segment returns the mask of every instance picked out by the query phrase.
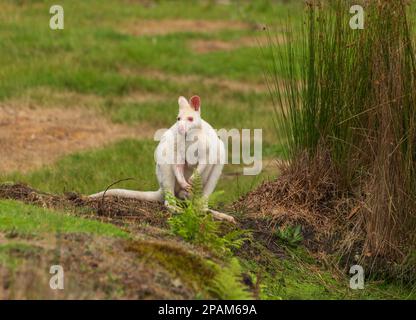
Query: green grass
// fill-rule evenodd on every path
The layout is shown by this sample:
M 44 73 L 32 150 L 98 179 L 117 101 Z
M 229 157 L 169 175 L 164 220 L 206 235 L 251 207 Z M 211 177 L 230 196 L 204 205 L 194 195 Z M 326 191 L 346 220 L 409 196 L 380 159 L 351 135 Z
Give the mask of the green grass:
M 252 129 L 262 128 L 264 142 L 273 145 L 279 144 L 280 141 L 276 141 L 274 128 L 271 119 L 271 105 L 264 102 L 269 97 L 265 94 L 262 96 L 252 95 L 248 97 L 243 96 L 241 101 L 235 101 L 235 97 L 231 98 L 211 99 L 207 98 L 202 107 L 202 118 L 210 123 L 216 128 L 224 128 L 228 129 L 237 128 Z M 175 97 L 169 100 L 144 102 L 140 103 L 112 100 L 107 104 L 105 113 L 109 114 L 114 122 L 135 125 L 142 122 L 150 124 L 156 128 L 169 128 L 175 121 L 178 108 Z M 201 97 L 205 92 L 196 90 L 198 92 L 202 92 Z M 225 101 L 233 101 L 227 103 Z M 208 91 L 205 96 L 208 96 Z
M 8 0 L 0 13 L 0 50 L 2 57 L 0 64 L 0 101 L 17 98 L 29 99 L 37 106 L 67 106 L 69 102 L 56 99 L 56 104 L 50 102 L 50 92 L 61 93 L 70 92 L 95 96 L 96 100 L 84 105 L 99 107 L 105 115 L 115 122 L 134 125 L 141 122 L 148 122 L 157 127 L 170 125 L 176 116 L 177 108 L 176 100 L 179 95 L 191 96 L 198 93 L 203 99 L 203 117 L 217 128 L 263 128 L 265 142 L 271 146 L 275 141 L 273 134 L 272 108 L 267 90 L 261 93 L 230 90 L 217 83 L 205 84 L 200 81 L 189 81 L 185 83 L 175 80 L 175 74 L 243 81 L 254 84 L 263 82 L 263 68 L 265 61 L 260 49 L 256 47 L 242 47 L 229 51 L 218 51 L 201 54 L 191 50 L 189 42 L 196 39 L 213 39 L 224 40 L 250 36 L 254 38 L 263 36 L 264 32 L 256 29 L 232 30 L 222 30 L 211 32 L 189 32 L 150 36 L 135 36 L 123 31 L 125 27 L 146 19 L 180 19 L 241 21 L 251 24 L 272 23 L 280 27 L 289 15 L 295 20 L 299 18 L 299 3 L 282 4 L 277 2 L 261 1 L 255 3 L 234 1 L 229 5 L 215 5 L 209 2 L 184 1 L 173 4 L 169 1 L 159 1 L 153 6 L 144 6 L 118 0 L 101 1 L 95 0 L 86 2 L 65 0 L 60 3 L 65 9 L 65 30 L 53 31 L 49 29 L 49 8 L 53 3 L 49 1 L 12 1 Z M 163 101 L 123 102 L 121 98 L 137 92 L 161 95 Z M 145 73 L 150 69 L 169 75 L 169 79 L 159 79 Z M 35 95 L 42 88 L 43 94 Z
M 124 140 L 106 148 L 92 151 L 73 154 L 63 158 L 53 165 L 44 167 L 27 175 L 16 173 L 5 177 L 6 180 L 23 181 L 41 190 L 60 193 L 71 191 L 87 194 L 105 189 L 108 185 L 120 179 L 134 177 L 136 181 L 125 182 L 118 186 L 137 189 L 141 188 L 147 190 L 154 189 L 158 189 L 157 181 L 155 175 L 155 168 L 153 154 L 156 144 L 155 142 L 151 141 Z
M 103 236 L 127 238 L 128 234 L 113 225 L 109 224 L 77 217 L 61 212 L 54 211 L 20 203 L 20 202 L 8 200 L 0 200 L 0 231 L 9 234 L 16 234 L 20 236 L 35 236 L 45 234 L 68 233 L 86 233 Z
M 279 258 L 265 251 L 263 247 L 259 246 L 256 251 L 258 254 L 257 260 L 249 259 L 241 259 L 243 270 L 251 276 L 253 283 L 260 275 L 260 298 L 264 299 L 279 300 L 283 299 L 296 300 L 328 300 L 351 299 L 373 300 L 374 299 L 416 299 L 416 291 L 398 283 L 390 283 L 386 281 L 375 281 L 371 279 L 365 279 L 364 290 L 353 290 L 349 288 L 349 280 L 348 276 L 341 274 L 336 275 L 321 265 L 301 246 L 294 249 L 286 248 L 286 254 L 288 257 L 284 259 Z M 258 261 L 260 257 L 264 261 L 268 261 L 266 265 Z
M 63 102 L 58 100 L 56 105 L 49 102 L 49 92 L 63 93 L 68 92 L 96 96 L 97 101 L 89 104 L 99 108 L 115 122 L 133 124 L 143 121 L 149 122 L 155 126 L 170 126 L 177 113 L 176 99 L 180 95 L 190 96 L 197 93 L 202 97 L 204 118 L 218 128 L 264 128 L 264 140 L 270 144 L 274 141 L 272 120 L 270 115 L 272 111 L 267 90 L 263 93 L 245 92 L 230 90 L 215 82 L 208 85 L 198 81 L 183 83 L 175 80 L 175 75 L 185 75 L 240 80 L 254 84 L 263 82 L 263 67 L 265 60 L 258 47 L 242 47 L 229 51 L 218 51 L 201 54 L 191 50 L 189 42 L 196 39 L 215 39 L 224 40 L 250 36 L 254 38 L 264 35 L 263 31 L 254 29 L 234 30 L 222 30 L 208 33 L 202 32 L 190 32 L 138 37 L 124 32 L 123 27 L 145 19 L 193 19 L 237 21 L 258 24 L 263 23 L 284 24 L 289 13 L 293 20 L 299 17 L 299 4 L 284 4 L 261 1 L 254 3 L 233 2 L 229 5 L 215 5 L 208 3 L 183 1 L 173 4 L 169 1 L 159 1 L 153 6 L 144 6 L 137 4 L 120 5 L 121 0 L 111 0 L 104 3 L 96 0 L 86 2 L 65 0 L 60 3 L 65 9 L 65 28 L 62 32 L 49 30 L 49 8 L 52 1 L 38 1 L 30 4 L 26 1 L 7 1 L 0 15 L 0 50 L 2 57 L 0 64 L 0 100 L 26 97 L 40 88 L 48 89 L 38 97 L 31 95 L 29 100 L 39 106 L 62 106 Z M 163 102 L 152 101 L 127 103 L 120 101 L 120 97 L 128 96 L 134 92 L 163 95 Z M 150 69 L 170 75 L 168 79 L 161 80 L 145 73 Z
M 128 2 L 124 5 L 119 3 L 124 1 L 109 0 L 104 3 L 96 0 L 86 2 L 65 0 L 60 2 L 65 11 L 65 28 L 62 32 L 49 30 L 49 8 L 53 3 L 49 1 L 38 1 L 31 5 L 26 2 L 7 1 L 0 15 L 0 28 L 2 60 L 0 62 L 0 98 L 10 97 L 30 88 L 41 85 L 103 95 L 122 94 L 140 87 L 140 83 L 131 78 L 126 78 L 119 72 L 119 68 L 131 69 L 153 68 L 175 73 L 243 79 L 254 81 L 262 80 L 261 61 L 258 48 L 241 48 L 233 52 L 215 52 L 204 54 L 197 54 L 188 47 L 187 41 L 196 38 L 210 38 L 223 39 L 260 34 L 252 30 L 221 31 L 209 33 L 189 32 L 155 36 L 138 37 L 122 32 L 123 26 L 129 26 L 142 19 L 169 18 L 216 20 L 230 20 L 259 23 L 280 21 L 290 13 L 296 18 L 298 5 L 286 5 L 264 1 L 258 4 L 235 2 L 229 6 L 224 6 L 184 1 L 173 4 L 168 1 L 160 1 L 154 6 L 146 7 Z
M 117 187 L 128 188 L 136 190 L 155 190 L 159 188 L 155 172 L 154 152 L 157 142 L 151 141 L 139 141 L 130 139 L 121 141 L 101 149 L 73 154 L 63 158 L 54 164 L 26 174 L 16 173 L 0 176 L 0 180 L 5 181 L 24 182 L 42 191 L 55 193 L 76 192 L 83 194 L 90 194 L 104 189 L 112 183 L 121 179 L 133 177 L 134 181 L 121 182 Z M 271 173 L 264 172 L 257 176 L 243 176 L 240 169 L 236 170 L 233 165 L 227 165 L 224 170 L 224 176 L 231 175 L 220 180 L 216 190 L 227 190 L 217 197 L 215 202 L 220 205 L 236 200 L 250 190 L 265 178 L 275 176 Z M 236 179 L 233 174 L 240 174 Z

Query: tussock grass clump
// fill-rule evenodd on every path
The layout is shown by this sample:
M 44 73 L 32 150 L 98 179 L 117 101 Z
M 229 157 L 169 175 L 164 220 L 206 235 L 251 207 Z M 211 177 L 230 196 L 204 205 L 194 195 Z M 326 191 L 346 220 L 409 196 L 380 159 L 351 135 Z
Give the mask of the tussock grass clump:
M 286 135 L 287 147 L 294 167 L 301 165 L 317 168 L 322 167 L 324 176 L 327 168 L 334 168 L 331 187 L 327 190 L 335 197 L 312 191 L 324 180 L 318 178 L 318 184 L 314 184 L 312 179 L 305 179 L 311 183 L 304 185 L 308 193 L 302 193 L 309 204 L 318 203 L 322 204 L 322 200 L 349 197 L 355 199 L 355 204 L 336 211 L 336 216 L 332 220 L 343 232 L 338 247 L 345 256 L 358 258 L 358 262 L 371 266 L 372 271 L 387 271 L 394 274 L 399 270 L 401 276 L 413 277 L 411 268 L 405 267 L 416 247 L 416 77 L 416 62 L 414 46 L 408 15 L 410 9 L 404 0 L 393 0 L 361 1 L 365 14 L 365 29 L 355 31 L 349 27 L 351 1 L 342 0 L 332 1 L 309 1 L 307 8 L 307 18 L 304 26 L 302 46 L 296 47 L 290 44 L 294 41 L 292 33 L 288 31 L 289 45 L 284 49 L 271 43 L 270 50 L 274 62 L 268 75 L 269 84 L 276 109 L 277 123 Z M 277 70 L 284 70 L 286 78 L 282 81 L 277 75 Z M 299 181 L 299 174 L 294 172 L 293 181 Z M 308 155 L 306 162 L 303 153 Z

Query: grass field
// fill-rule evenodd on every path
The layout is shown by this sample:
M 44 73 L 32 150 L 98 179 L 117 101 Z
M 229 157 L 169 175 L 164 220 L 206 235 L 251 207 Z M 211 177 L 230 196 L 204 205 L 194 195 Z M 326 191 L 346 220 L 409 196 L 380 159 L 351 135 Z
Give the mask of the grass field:
M 19 4 L 10 1 L 3 7 L 1 22 L 2 38 L 1 51 L 0 96 L 5 103 L 12 101 L 17 108 L 29 104 L 36 107 L 71 108 L 74 102 L 83 108 L 92 108 L 98 113 L 113 122 L 130 126 L 156 129 L 170 126 L 176 117 L 178 96 L 198 94 L 202 97 L 204 118 L 218 128 L 263 128 L 265 156 L 278 153 L 275 131 L 271 117 L 272 108 L 266 87 L 263 82 L 262 53 L 256 42 L 265 40 L 265 34 L 261 28 L 262 23 L 271 22 L 275 23 L 296 11 L 297 6 L 260 4 L 228 5 L 213 5 L 201 3 L 190 6 L 186 1 L 174 6 L 168 2 L 161 2 L 154 6 L 130 5 L 128 11 L 122 1 L 110 1 L 99 5 L 100 11 L 94 14 L 98 2 L 62 2 L 66 17 L 64 30 L 52 32 L 49 28 L 48 2 L 38 1 L 31 5 L 24 1 Z M 21 180 L 50 191 L 74 190 L 86 193 L 99 189 L 117 179 L 136 176 L 140 182 L 126 185 L 141 188 L 156 187 L 152 166 L 152 156 L 154 145 L 151 141 L 139 142 L 137 152 L 130 154 L 130 142 L 118 143 L 100 150 L 59 160 L 58 165 L 30 172 L 23 177 L 18 173 L 7 174 L 3 180 Z M 197 30 L 169 32 L 173 20 L 181 22 L 186 19 L 204 19 L 209 31 Z M 154 33 L 139 35 L 143 17 L 147 19 L 162 19 Z M 234 39 L 235 45 L 228 50 L 217 50 L 214 43 Z M 212 51 L 200 53 L 192 51 L 192 44 L 195 40 Z M 239 184 L 251 186 L 253 179 L 239 176 Z M 252 44 L 248 45 L 246 40 L 240 45 L 238 39 L 251 39 Z M 181 17 L 181 11 L 186 12 L 186 17 Z M 215 21 L 225 24 L 217 27 Z M 60 179 L 53 178 L 56 173 Z
M 202 98 L 202 117 L 216 128 L 263 128 L 263 172 L 257 176 L 242 176 L 242 165 L 227 165 L 217 188 L 216 207 L 223 209 L 263 181 L 277 176 L 279 172 L 273 160 L 283 157 L 279 133 L 273 122 L 273 107 L 264 78 L 264 68 L 269 62 L 260 47 L 268 42 L 264 24 L 280 37 L 289 16 L 292 22 L 299 22 L 302 15 L 302 6 L 296 1 L 283 4 L 279 1 L 242 1 L 219 4 L 214 1 L 139 1 L 121 0 L 59 1 L 65 11 L 65 30 L 50 30 L 49 25 L 51 1 L 4 0 L 0 5 L 0 144 L 1 151 L 0 182 L 22 182 L 44 192 L 56 194 L 76 192 L 84 195 L 102 190 L 115 181 L 131 177 L 135 180 L 120 183 L 119 187 L 143 190 L 157 189 L 153 153 L 157 143 L 151 139 L 155 130 L 173 125 L 177 114 L 177 98 L 181 95 L 189 97 L 197 93 Z M 175 274 L 190 290 L 161 294 L 168 285 L 149 282 L 155 288 L 149 297 L 228 297 L 227 292 L 208 290 L 195 268 L 200 263 L 209 270 L 217 270 L 212 264 L 221 266 L 222 262 L 175 239 L 179 248 L 167 253 L 172 237 L 163 227 L 144 224 L 137 227 L 115 224 L 102 218 L 81 217 L 79 212 L 46 209 L 9 200 L 0 200 L 0 264 L 15 270 L 22 260 L 38 257 L 38 250 L 46 254 L 50 248 L 44 243 L 58 234 L 64 237 L 62 248 L 68 254 L 87 238 L 90 243 L 103 243 L 89 249 L 93 258 L 99 250 L 99 265 L 104 271 L 117 253 L 117 248 L 127 248 L 120 260 L 138 259 L 138 270 L 149 270 L 154 266 L 144 258 L 148 249 L 156 246 L 151 240 L 163 242 L 156 250 L 157 269 L 164 276 L 173 272 L 169 263 L 178 256 L 183 257 L 177 269 L 190 265 L 191 275 Z M 255 280 L 261 269 L 263 274 L 259 299 L 322 299 L 415 298 L 415 293 L 397 284 L 370 282 L 362 292 L 349 290 L 347 276 L 329 271 L 301 248 L 286 252 L 288 259 L 280 260 L 264 248 L 265 266 L 247 257 L 240 257 L 241 268 Z M 108 274 L 100 280 L 99 298 L 134 297 L 135 287 L 119 287 L 124 280 L 116 277 L 127 270 L 114 268 L 115 280 Z M 87 258 L 79 263 L 87 269 L 85 277 L 91 274 L 91 262 Z M 35 298 L 50 297 L 48 293 L 34 293 Z M 89 291 L 95 285 L 89 283 L 81 289 Z M 20 292 L 8 293 L 8 297 L 20 297 Z M 156 279 L 156 272 L 150 271 L 149 279 Z M 78 273 L 85 269 L 72 267 Z

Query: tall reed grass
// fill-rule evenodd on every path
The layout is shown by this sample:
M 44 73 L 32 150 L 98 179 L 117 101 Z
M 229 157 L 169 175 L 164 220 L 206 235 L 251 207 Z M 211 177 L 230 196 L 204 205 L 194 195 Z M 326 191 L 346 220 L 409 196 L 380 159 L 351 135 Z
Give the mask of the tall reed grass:
M 409 21 L 410 7 L 402 0 L 385 0 L 361 1 L 365 14 L 364 30 L 354 30 L 349 27 L 351 1 L 341 0 L 309 1 L 306 7 L 303 31 L 299 36 L 292 31 L 297 28 L 289 27 L 287 31 L 287 44 L 283 46 L 270 42 L 269 51 L 273 58 L 267 77 L 276 113 L 276 123 L 285 134 L 288 142 L 287 149 L 293 162 L 299 158 L 299 154 L 306 152 L 313 163 L 328 158 L 317 156 L 323 152 L 327 153 L 339 176 L 336 181 L 339 192 L 360 199 L 361 207 L 352 214 L 348 212 L 338 220 L 348 226 L 343 248 L 356 248 L 359 241 L 361 260 L 370 257 L 373 262 L 381 259 L 401 265 L 415 263 L 416 223 L 416 62 L 412 31 Z

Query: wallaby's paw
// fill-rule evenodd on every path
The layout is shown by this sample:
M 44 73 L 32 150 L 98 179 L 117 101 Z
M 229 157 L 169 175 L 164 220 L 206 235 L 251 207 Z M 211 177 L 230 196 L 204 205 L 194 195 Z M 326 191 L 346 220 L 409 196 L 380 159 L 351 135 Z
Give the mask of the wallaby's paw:
M 170 208 L 174 207 L 168 202 L 170 201 L 165 200 L 164 202 L 164 206 L 169 209 Z
M 164 206 L 166 207 L 169 212 L 174 213 L 178 213 L 178 211 L 176 207 L 175 206 L 175 205 L 170 204 L 166 199 L 164 202 Z
M 190 195 L 190 192 L 187 190 L 182 189 L 182 191 L 181 189 L 178 193 L 178 198 L 182 200 L 184 200 L 189 199 Z
M 192 187 L 190 183 L 189 185 L 189 183 L 185 181 L 180 184 L 180 185 L 182 189 L 188 191 L 188 192 L 190 191 Z

